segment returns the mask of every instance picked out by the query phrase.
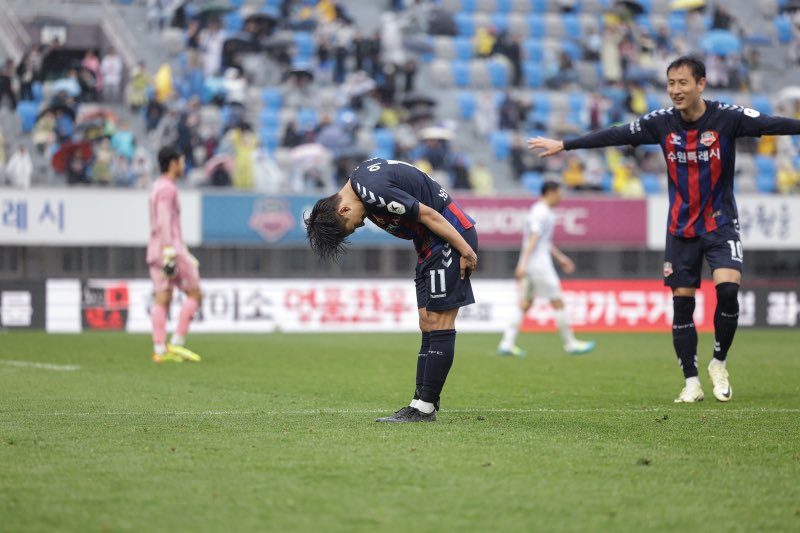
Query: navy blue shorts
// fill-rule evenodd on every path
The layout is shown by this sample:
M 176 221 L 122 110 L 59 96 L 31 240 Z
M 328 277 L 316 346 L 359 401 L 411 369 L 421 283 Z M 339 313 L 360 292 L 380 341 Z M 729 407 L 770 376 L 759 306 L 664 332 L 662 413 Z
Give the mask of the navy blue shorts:
M 737 222 L 722 226 L 713 232 L 704 234 L 698 237 L 687 238 L 677 237 L 667 232 L 664 269 L 664 285 L 674 288 L 699 288 L 701 284 L 702 263 L 704 256 L 712 272 L 719 268 L 729 268 L 741 272 L 743 264 L 743 253 Z
M 458 308 L 469 305 L 475 302 L 469 277 L 460 280 L 460 254 L 447 243 L 441 250 L 433 254 L 423 262 L 417 265 L 415 279 L 417 302 L 417 307 L 433 311 L 443 311 Z M 477 233 L 474 227 L 461 234 L 464 239 L 473 249 L 477 254 L 478 248 L 478 242 Z

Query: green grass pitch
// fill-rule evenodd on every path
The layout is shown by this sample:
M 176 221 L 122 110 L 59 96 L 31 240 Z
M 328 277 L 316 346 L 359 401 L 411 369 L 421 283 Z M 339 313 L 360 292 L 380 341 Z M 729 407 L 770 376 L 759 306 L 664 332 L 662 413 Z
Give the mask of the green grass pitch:
M 519 342 L 530 351 L 525 360 L 493 356 L 498 335 L 461 334 L 437 424 L 381 425 L 372 420 L 404 405 L 412 394 L 418 334 L 254 335 L 193 335 L 189 344 L 204 356 L 202 364 L 152 364 L 147 336 L 108 333 L 70 336 L 15 332 L 0 335 L 0 531 L 395 531 L 399 532 L 494 531 L 800 531 L 800 331 L 739 330 L 729 366 L 735 396 L 727 405 L 714 401 L 705 369 L 713 339 L 701 334 L 700 365 L 707 401 L 692 406 L 671 403 L 683 383 L 668 334 L 599 334 L 597 351 L 581 358 L 563 355 L 556 333 L 522 335 Z

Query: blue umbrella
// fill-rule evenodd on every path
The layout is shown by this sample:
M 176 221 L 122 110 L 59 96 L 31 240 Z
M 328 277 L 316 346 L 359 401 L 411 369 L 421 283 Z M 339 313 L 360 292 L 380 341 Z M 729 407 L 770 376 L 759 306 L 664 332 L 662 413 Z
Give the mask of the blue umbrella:
M 739 52 L 741 48 L 741 43 L 738 37 L 726 30 L 718 30 L 710 30 L 702 39 L 701 44 L 704 50 L 709 53 L 726 56 L 732 53 Z

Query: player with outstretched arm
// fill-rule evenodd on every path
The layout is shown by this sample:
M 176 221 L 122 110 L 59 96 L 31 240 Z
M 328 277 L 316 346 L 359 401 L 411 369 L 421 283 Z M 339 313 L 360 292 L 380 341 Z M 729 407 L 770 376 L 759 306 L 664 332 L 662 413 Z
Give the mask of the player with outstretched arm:
M 454 359 L 456 334 L 455 321 L 460 308 L 475 303 L 469 277 L 477 265 L 478 240 L 474 220 L 466 214 L 440 185 L 417 167 L 401 161 L 374 158 L 363 162 L 354 170 L 346 184 L 336 194 L 318 201 L 305 221 L 310 246 L 319 257 L 335 260 L 346 251 L 347 237 L 364 224 L 366 218 L 396 237 L 413 241 L 418 255 L 415 280 L 419 321 L 422 338 L 417 364 L 415 388 L 412 402 L 392 415 L 376 420 L 380 422 L 418 422 L 435 421 L 442 390 Z
M 709 263 L 716 291 L 717 301 L 714 317 L 715 346 L 708 370 L 716 399 L 722 402 L 730 401 L 732 394 L 726 360 L 737 328 L 739 312 L 738 296 L 743 262 L 743 252 L 739 233 L 738 214 L 733 192 L 736 138 L 766 135 L 800 135 L 800 121 L 763 115 L 755 110 L 701 98 L 706 84 L 705 66 L 701 60 L 691 56 L 676 58 L 667 68 L 667 92 L 674 106 L 651 112 L 627 125 L 600 130 L 568 141 L 561 141 L 539 137 L 528 140 L 529 149 L 543 149 L 542 158 L 567 150 L 626 145 L 659 144 L 667 162 L 669 206 L 663 274 L 665 285 L 672 289 L 674 314 L 672 328 L 673 344 L 685 378 L 685 385 L 675 400 L 676 404 L 703 401 L 704 395 L 698 376 L 697 349 L 698 340 L 693 318 L 696 289 L 700 287 L 703 257 Z

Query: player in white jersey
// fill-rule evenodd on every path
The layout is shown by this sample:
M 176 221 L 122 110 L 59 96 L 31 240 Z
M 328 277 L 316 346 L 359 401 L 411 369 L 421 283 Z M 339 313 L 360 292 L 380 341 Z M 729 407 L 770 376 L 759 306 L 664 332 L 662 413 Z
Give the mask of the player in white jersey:
M 515 277 L 520 281 L 520 295 L 519 306 L 515 311 L 514 317 L 506 329 L 498 349 L 498 354 L 524 356 L 527 352 L 516 345 L 516 339 L 522 319 L 531 306 L 536 296 L 548 299 L 553 309 L 554 317 L 562 338 L 565 352 L 572 354 L 580 354 L 590 352 L 595 346 L 594 341 L 581 341 L 576 339 L 569 324 L 562 296 L 560 282 L 553 260 L 557 261 L 564 272 L 569 274 L 575 271 L 575 266 L 572 260 L 557 248 L 553 243 L 553 236 L 555 225 L 555 214 L 553 208 L 561 201 L 561 189 L 558 183 L 547 180 L 542 186 L 540 199 L 531 208 L 527 217 L 522 247 L 515 273 Z

